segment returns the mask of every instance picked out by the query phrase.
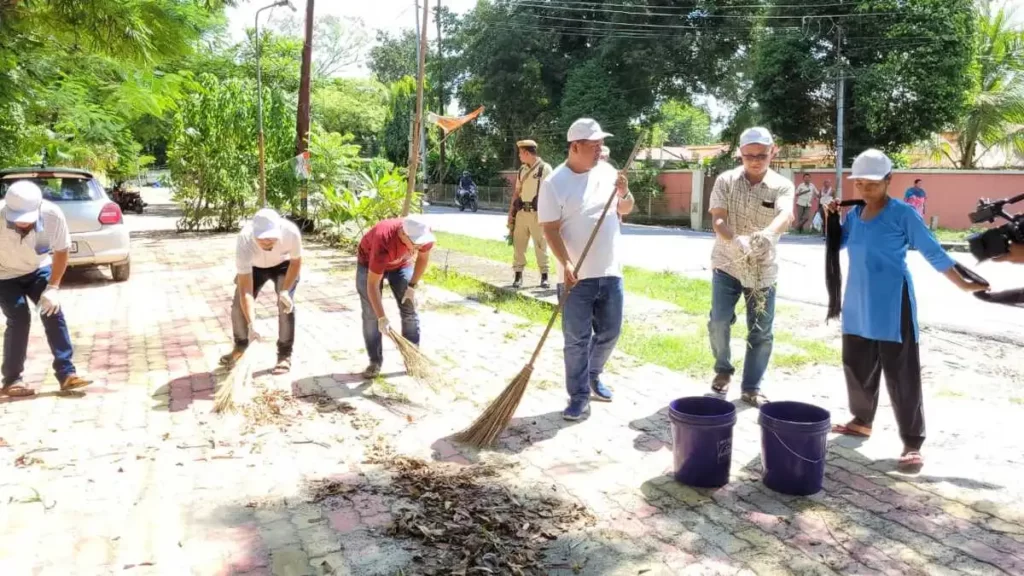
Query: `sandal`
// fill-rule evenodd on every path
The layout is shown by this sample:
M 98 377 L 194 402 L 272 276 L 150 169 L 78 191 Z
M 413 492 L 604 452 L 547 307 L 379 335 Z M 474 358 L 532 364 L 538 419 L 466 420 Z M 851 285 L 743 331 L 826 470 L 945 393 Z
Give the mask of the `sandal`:
M 905 471 L 914 471 L 918 470 L 923 466 L 924 462 L 922 455 L 918 451 L 908 451 L 901 455 L 898 462 L 898 469 Z
M 26 397 L 35 395 L 36 391 L 23 385 L 20 381 L 1 387 L 0 390 L 0 394 L 12 397 Z
M 287 374 L 290 370 L 291 364 L 290 358 L 286 357 L 280 357 L 272 371 L 272 374 L 277 375 Z
M 837 434 L 853 437 L 870 438 L 872 431 L 871 427 L 865 426 L 858 424 L 854 421 L 851 421 L 846 424 L 837 424 L 832 427 L 831 432 Z
M 769 401 L 766 396 L 759 392 L 743 392 L 741 395 L 741 400 L 752 407 L 758 408 L 769 403 Z
M 712 392 L 720 396 L 724 396 L 727 395 L 729 389 L 731 378 L 730 374 L 716 374 L 716 375 L 712 383 Z
M 83 378 L 75 374 L 71 374 L 65 378 L 63 382 L 60 385 L 60 391 L 65 392 L 85 387 L 91 384 L 92 381 Z
M 219 360 L 219 364 L 228 368 L 232 367 L 241 359 L 245 352 L 245 349 L 236 346 L 231 352 L 222 356 Z

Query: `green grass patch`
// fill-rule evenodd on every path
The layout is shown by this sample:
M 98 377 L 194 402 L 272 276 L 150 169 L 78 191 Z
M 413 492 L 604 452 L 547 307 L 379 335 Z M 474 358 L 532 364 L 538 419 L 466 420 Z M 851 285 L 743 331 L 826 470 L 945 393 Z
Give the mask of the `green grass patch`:
M 483 239 L 465 235 L 434 231 L 438 247 L 496 261 L 510 262 L 514 256 L 514 248 L 503 241 Z M 534 250 L 528 249 L 527 254 L 528 266 L 535 264 L 535 257 Z
M 958 230 L 943 228 L 936 228 L 933 232 L 937 239 L 941 242 L 966 242 L 969 235 L 983 231 L 987 228 L 983 227 L 975 226 L 965 230 Z

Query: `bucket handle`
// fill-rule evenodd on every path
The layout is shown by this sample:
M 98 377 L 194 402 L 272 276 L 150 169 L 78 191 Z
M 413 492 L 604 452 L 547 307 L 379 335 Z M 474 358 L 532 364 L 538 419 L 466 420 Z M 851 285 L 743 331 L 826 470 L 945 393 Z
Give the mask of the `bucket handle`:
M 781 438 L 778 433 L 773 430 L 772 432 L 775 437 L 782 446 L 794 456 L 808 463 L 813 464 L 817 464 L 821 462 L 825 459 L 824 457 L 817 459 L 809 459 L 799 454 L 790 448 Z

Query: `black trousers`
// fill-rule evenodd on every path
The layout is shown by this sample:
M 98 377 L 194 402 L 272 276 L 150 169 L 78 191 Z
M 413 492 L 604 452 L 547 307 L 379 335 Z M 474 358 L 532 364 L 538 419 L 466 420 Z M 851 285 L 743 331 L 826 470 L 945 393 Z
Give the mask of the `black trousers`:
M 904 283 L 902 301 L 901 324 L 902 343 L 867 339 L 854 335 L 844 334 L 842 356 L 848 392 L 850 410 L 857 424 L 871 427 L 877 410 L 881 377 L 884 373 L 887 389 L 904 446 L 909 450 L 919 450 L 925 439 L 925 427 L 919 346 L 915 339 L 908 286 Z

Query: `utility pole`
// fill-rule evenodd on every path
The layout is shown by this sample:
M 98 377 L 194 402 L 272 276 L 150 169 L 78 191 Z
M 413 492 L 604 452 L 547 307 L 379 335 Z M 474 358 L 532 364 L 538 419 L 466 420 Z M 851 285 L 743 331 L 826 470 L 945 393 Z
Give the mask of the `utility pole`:
M 306 0 L 305 35 L 302 56 L 298 105 L 296 148 L 296 155 L 299 156 L 308 150 L 308 143 L 310 126 L 311 104 L 311 65 L 313 42 L 314 18 L 314 0 Z M 308 181 L 303 181 L 301 188 L 301 208 L 303 217 L 308 216 Z
M 419 39 L 418 46 L 417 96 L 413 124 L 413 138 L 409 160 L 407 194 L 403 204 L 402 217 L 407 216 L 409 212 L 412 198 L 415 188 L 416 174 L 423 137 L 422 127 L 425 69 L 425 59 L 427 48 L 427 25 L 429 17 L 429 0 L 423 0 L 422 24 L 417 17 Z M 425 157 L 425 145 L 422 151 Z M 426 182 L 424 166 L 424 183 Z
M 442 66 L 443 68 L 442 22 L 441 24 L 441 0 L 437 0 L 437 10 L 435 18 L 435 22 L 437 31 L 438 55 L 439 72 L 437 80 L 439 101 L 438 106 L 438 116 L 445 116 L 447 102 L 446 98 Z M 439 180 L 443 183 L 444 172 L 446 168 L 446 143 L 443 137 L 439 144 Z
M 836 139 L 836 159 L 835 163 L 836 175 L 835 189 L 837 200 L 841 200 L 843 184 L 844 132 L 845 86 L 845 68 L 842 61 L 842 25 L 837 23 L 836 53 L 837 67 L 837 96 L 836 100 L 837 110 Z

